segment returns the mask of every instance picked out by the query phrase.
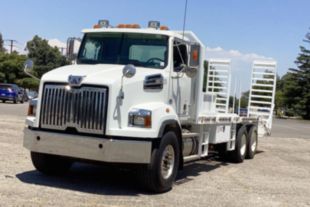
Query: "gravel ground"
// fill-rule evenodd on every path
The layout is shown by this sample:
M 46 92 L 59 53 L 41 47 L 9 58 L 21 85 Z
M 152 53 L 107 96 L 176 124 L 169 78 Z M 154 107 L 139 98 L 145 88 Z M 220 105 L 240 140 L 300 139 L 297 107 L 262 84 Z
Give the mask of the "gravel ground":
M 184 170 L 179 173 L 178 178 L 172 190 L 164 194 L 154 195 L 146 193 L 137 181 L 135 174 L 126 170 L 109 168 L 87 164 L 76 164 L 67 175 L 60 177 L 49 177 L 41 174 L 34 170 L 27 150 L 22 147 L 24 120 L 24 111 L 26 111 L 26 105 L 0 104 L 0 206 L 112 206 L 170 206 L 287 206 L 310 206 L 310 139 L 296 138 L 278 138 L 270 137 L 259 140 L 259 151 L 254 160 L 247 160 L 241 164 L 225 163 L 212 158 L 187 165 Z

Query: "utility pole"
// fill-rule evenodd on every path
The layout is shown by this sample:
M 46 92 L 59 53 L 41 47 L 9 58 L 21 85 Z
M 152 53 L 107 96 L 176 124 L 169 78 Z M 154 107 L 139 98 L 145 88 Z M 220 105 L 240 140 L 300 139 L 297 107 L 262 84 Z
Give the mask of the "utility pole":
M 63 47 L 58 47 L 61 53 L 61 55 L 64 55 L 64 50 L 67 48 Z
M 10 47 L 10 55 L 13 51 L 13 47 L 16 46 L 13 44 L 18 42 L 17 41 L 12 39 L 8 39 L 3 41 L 7 41 L 11 43 L 9 45 Z

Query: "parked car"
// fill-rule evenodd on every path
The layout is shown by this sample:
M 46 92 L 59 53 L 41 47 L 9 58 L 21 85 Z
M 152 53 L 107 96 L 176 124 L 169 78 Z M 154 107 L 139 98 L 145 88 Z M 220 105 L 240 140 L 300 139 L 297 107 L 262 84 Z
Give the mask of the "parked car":
M 248 112 L 247 108 L 240 108 L 239 113 L 240 116 L 245 117 L 247 116 Z
M 11 101 L 15 103 L 19 103 L 17 102 L 23 103 L 24 101 L 24 94 L 22 90 L 15 84 L 10 84 L 2 83 L 4 84 L 0 84 L 0 99 L 2 102 Z
M 27 89 L 21 88 L 20 89 L 21 92 L 19 93 L 21 94 L 23 98 L 23 102 L 28 102 L 29 99 L 28 94 L 26 90 Z
M 38 93 L 35 91 L 30 90 L 27 92 L 27 96 L 29 100 L 33 99 L 38 97 Z

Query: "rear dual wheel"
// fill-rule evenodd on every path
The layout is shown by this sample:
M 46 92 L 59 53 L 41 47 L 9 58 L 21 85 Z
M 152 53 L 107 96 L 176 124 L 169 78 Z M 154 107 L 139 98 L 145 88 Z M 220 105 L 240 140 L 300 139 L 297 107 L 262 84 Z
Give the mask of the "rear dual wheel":
M 258 139 L 258 135 L 257 128 L 256 126 L 252 126 L 249 131 L 248 135 L 247 144 L 247 149 L 246 158 L 249 159 L 253 159 L 257 150 Z
M 236 163 L 242 163 L 246 155 L 247 151 L 247 130 L 245 126 L 242 126 L 238 131 L 235 142 L 235 150 L 230 152 L 229 153 L 231 160 Z
M 257 131 L 257 127 L 252 125 L 248 132 L 246 126 L 242 126 L 238 131 L 235 143 L 235 150 L 231 152 L 229 152 L 231 158 L 233 162 L 239 163 L 243 162 L 245 158 L 248 159 L 253 159 L 257 150 L 258 136 Z

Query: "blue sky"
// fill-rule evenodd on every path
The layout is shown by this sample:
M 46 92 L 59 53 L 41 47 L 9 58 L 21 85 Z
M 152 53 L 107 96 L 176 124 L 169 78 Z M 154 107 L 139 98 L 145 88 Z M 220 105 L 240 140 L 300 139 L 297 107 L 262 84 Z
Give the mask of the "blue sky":
M 299 45 L 304 44 L 302 40 L 310 28 L 310 0 L 199 0 L 188 0 L 188 5 L 186 29 L 194 31 L 202 40 L 209 49 L 207 54 L 209 58 L 226 55 L 234 60 L 236 52 L 239 56 L 270 57 L 278 61 L 278 71 L 280 75 L 284 75 L 289 67 L 294 67 L 294 61 L 299 51 Z M 36 34 L 47 39 L 58 39 L 64 42 L 71 36 L 81 36 L 81 29 L 90 27 L 100 19 L 109 19 L 112 26 L 121 23 L 138 23 L 145 27 L 148 20 L 158 20 L 173 30 L 178 30 L 182 29 L 184 7 L 185 0 L 133 0 L 129 1 L 121 0 L 91 0 L 85 1 L 61 0 L 2 0 L 0 10 L 0 31 L 6 39 L 16 39 L 21 47 Z M 248 70 L 241 67 L 251 67 L 241 63 L 234 65 L 242 70 Z

